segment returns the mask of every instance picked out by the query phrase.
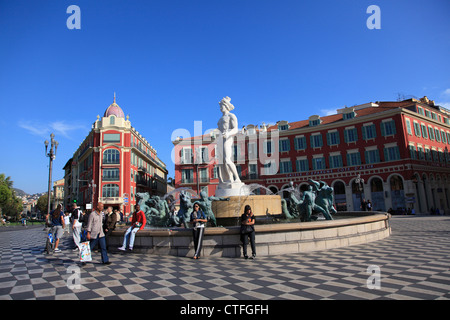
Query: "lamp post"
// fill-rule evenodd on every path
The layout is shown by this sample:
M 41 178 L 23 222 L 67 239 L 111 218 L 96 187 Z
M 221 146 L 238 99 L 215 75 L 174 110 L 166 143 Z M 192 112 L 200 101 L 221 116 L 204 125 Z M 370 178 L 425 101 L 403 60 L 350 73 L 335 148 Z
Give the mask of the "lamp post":
M 50 213 L 51 193 L 52 173 L 52 163 L 56 156 L 56 154 L 57 148 L 59 143 L 54 139 L 55 136 L 52 132 L 50 136 L 51 137 L 51 141 L 45 140 L 44 145 L 45 143 L 45 155 L 50 158 L 49 159 L 49 170 L 48 189 L 48 193 L 47 212 L 47 216 L 48 218 Z M 50 143 L 50 150 L 48 150 L 48 147 Z

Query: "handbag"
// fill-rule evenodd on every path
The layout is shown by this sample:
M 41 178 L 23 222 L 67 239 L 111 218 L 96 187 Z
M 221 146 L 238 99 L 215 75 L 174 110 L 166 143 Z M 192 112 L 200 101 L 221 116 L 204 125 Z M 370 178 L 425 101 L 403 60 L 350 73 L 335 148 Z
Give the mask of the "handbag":
M 240 232 L 242 234 L 248 234 L 253 232 L 254 230 L 254 229 L 253 225 L 241 225 Z
M 87 242 L 81 242 L 80 245 L 80 261 L 83 262 L 92 261 L 91 251 L 90 249 L 90 245 L 89 241 L 85 241 Z

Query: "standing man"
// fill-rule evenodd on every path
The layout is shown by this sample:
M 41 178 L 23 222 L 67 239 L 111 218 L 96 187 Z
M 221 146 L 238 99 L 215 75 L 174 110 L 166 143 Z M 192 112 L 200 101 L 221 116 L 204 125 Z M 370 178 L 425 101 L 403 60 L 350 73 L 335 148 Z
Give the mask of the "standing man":
M 82 215 L 76 203 L 72 203 L 71 208 L 72 206 L 72 213 L 70 219 L 72 223 L 72 225 L 73 239 L 76 246 L 76 248 L 74 248 L 74 251 L 80 249 L 80 239 L 82 223 L 81 221 L 82 217 Z
M 87 240 L 90 240 L 90 247 L 92 251 L 98 241 L 101 251 L 101 255 L 102 263 L 107 265 L 111 263 L 108 258 L 106 246 L 105 235 L 103 231 L 103 223 L 102 219 L 104 206 L 103 203 L 98 203 L 97 210 L 94 210 L 89 216 L 87 227 Z
M 103 227 L 105 235 L 106 245 L 107 251 L 109 247 L 109 237 L 115 228 L 117 221 L 117 216 L 115 212 L 113 212 L 113 207 L 109 205 L 106 211 L 104 223 Z
M 135 236 L 138 231 L 143 229 L 146 223 L 146 217 L 143 211 L 141 210 L 139 205 L 136 205 L 136 211 L 133 215 L 132 220 L 131 227 L 128 228 L 124 236 L 124 239 L 122 247 L 117 248 L 122 251 L 125 251 L 127 242 L 129 239 L 129 251 L 133 250 L 134 240 L 135 240 Z

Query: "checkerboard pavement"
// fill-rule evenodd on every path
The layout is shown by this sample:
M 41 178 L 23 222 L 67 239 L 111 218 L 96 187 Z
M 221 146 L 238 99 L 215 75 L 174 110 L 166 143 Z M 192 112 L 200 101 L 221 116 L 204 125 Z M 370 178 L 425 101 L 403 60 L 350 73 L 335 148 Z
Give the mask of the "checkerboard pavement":
M 93 262 L 81 267 L 77 254 L 71 250 L 71 237 L 67 236 L 60 245 L 61 252 L 50 255 L 43 254 L 46 234 L 41 227 L 31 227 L 1 228 L 0 233 L 0 300 L 68 299 L 72 300 L 109 299 L 129 300 L 140 299 L 189 300 L 259 300 L 282 299 L 295 300 L 308 299 L 357 300 L 390 299 L 396 300 L 413 299 L 429 300 L 434 299 L 450 300 L 450 216 L 395 216 L 391 219 L 392 235 L 385 239 L 366 244 L 302 254 L 291 254 L 276 256 L 260 256 L 253 260 L 245 260 L 241 258 L 204 258 L 197 261 L 185 257 L 163 256 L 129 253 L 109 253 L 111 265 L 101 265 L 100 253 L 93 252 Z M 380 289 L 368 289 L 367 280 L 372 274 L 367 269 L 371 264 L 379 267 L 381 278 Z M 80 288 L 71 288 L 72 269 L 79 267 Z

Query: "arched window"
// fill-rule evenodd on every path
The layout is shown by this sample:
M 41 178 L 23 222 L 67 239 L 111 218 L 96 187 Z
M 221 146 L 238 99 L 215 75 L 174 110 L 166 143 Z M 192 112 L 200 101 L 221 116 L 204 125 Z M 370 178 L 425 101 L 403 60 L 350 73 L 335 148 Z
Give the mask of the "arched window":
M 107 184 L 103 186 L 102 191 L 102 197 L 119 197 L 119 186 L 116 184 Z
M 110 125 L 115 125 L 115 116 L 110 116 Z
M 118 150 L 114 149 L 108 149 L 103 152 L 103 164 L 120 164 L 120 153 Z

